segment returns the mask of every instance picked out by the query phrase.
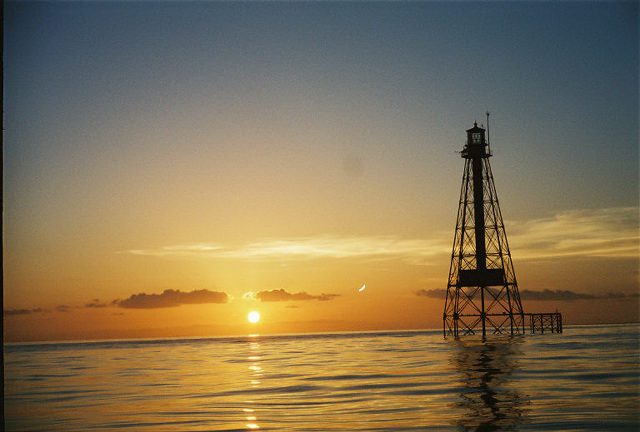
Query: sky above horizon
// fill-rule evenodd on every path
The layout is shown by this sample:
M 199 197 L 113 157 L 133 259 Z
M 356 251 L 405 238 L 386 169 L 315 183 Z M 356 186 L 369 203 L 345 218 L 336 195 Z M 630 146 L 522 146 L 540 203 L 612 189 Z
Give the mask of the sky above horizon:
M 463 163 L 459 155 L 467 129 L 491 112 L 492 166 L 525 311 L 562 310 L 567 323 L 638 321 L 639 309 L 638 3 L 632 2 L 7 2 L 4 8 L 4 278 L 5 338 L 15 340 L 242 334 L 248 332 L 292 332 L 440 327 Z M 259 325 L 245 322 L 250 309 L 263 313 Z

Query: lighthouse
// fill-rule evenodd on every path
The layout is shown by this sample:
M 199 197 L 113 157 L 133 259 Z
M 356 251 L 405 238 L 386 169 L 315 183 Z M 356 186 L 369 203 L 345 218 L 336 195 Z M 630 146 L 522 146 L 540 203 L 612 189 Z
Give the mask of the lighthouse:
M 544 314 L 525 314 L 521 300 L 502 215 L 499 204 L 490 163 L 491 153 L 487 130 L 475 122 L 473 127 L 466 131 L 466 141 L 460 155 L 465 161 L 454 236 L 443 317 L 444 336 L 487 335 L 502 334 L 513 335 L 526 333 L 528 326 L 532 332 L 562 332 L 562 322 L 560 313 Z M 525 315 L 530 317 L 530 326 L 526 325 Z

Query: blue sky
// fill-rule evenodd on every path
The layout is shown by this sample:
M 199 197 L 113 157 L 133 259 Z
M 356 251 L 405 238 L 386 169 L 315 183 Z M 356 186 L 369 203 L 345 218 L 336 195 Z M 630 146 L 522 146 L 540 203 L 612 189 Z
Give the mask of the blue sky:
M 346 145 L 330 133 L 337 129 L 362 130 L 362 143 L 351 143 L 351 153 L 388 151 L 408 165 L 401 168 L 415 173 L 429 168 L 430 151 L 443 158 L 442 150 L 462 141 L 461 131 L 475 119 L 482 122 L 485 109 L 493 113 L 494 150 L 504 156 L 503 176 L 524 178 L 521 191 L 539 204 L 573 208 L 637 203 L 637 131 L 638 95 L 637 5 L 633 2 L 524 2 L 512 3 L 364 2 L 298 3 L 164 2 L 8 2 L 5 20 L 5 107 L 7 178 L 9 186 L 24 187 L 34 180 L 13 178 L 34 169 L 40 171 L 59 157 L 62 165 L 94 163 L 104 167 L 112 152 L 138 151 L 125 142 L 118 142 L 118 132 L 136 122 L 148 122 L 149 126 L 172 134 L 221 122 L 223 128 L 250 116 L 276 127 L 296 123 L 312 129 L 304 132 L 326 135 L 326 141 L 308 151 L 338 151 Z M 89 140 L 82 134 L 113 133 L 114 149 L 105 150 L 103 140 Z M 383 151 L 366 142 L 366 131 L 384 136 Z M 11 146 L 14 137 L 23 144 Z

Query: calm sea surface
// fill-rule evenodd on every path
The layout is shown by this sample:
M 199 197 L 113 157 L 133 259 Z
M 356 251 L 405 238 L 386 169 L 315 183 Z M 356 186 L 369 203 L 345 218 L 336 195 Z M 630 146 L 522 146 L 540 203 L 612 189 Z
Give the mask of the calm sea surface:
M 534 430 L 640 430 L 639 325 L 567 327 L 562 335 L 536 335 L 488 342 L 443 340 L 440 332 L 401 332 L 163 340 L 5 345 L 5 404 L 6 430 L 35 431 L 141 430 L 208 431 L 274 430 L 281 431 Z

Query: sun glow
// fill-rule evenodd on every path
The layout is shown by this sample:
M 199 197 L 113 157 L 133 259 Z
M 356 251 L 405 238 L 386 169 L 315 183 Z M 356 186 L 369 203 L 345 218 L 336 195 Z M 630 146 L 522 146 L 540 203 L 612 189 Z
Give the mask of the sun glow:
M 247 316 L 247 320 L 251 323 L 255 323 L 259 322 L 260 318 L 260 313 L 256 311 L 250 311 Z

